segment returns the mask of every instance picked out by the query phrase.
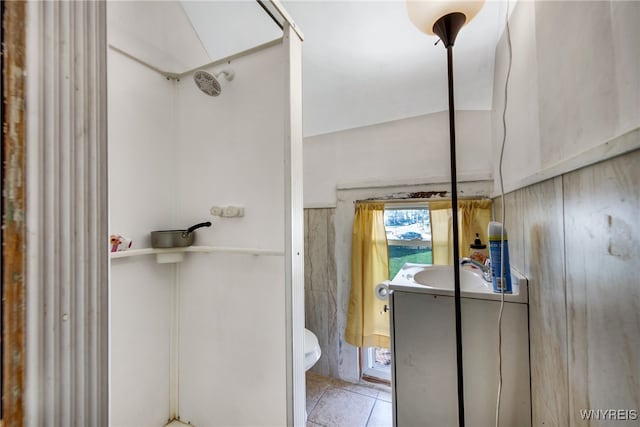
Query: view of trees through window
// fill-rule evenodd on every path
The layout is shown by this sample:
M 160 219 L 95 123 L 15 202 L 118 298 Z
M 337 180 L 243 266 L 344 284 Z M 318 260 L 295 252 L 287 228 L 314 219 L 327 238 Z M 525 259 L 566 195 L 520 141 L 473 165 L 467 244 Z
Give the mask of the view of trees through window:
M 425 207 L 417 208 L 389 208 L 385 209 L 385 228 L 387 236 L 389 255 L 389 262 L 390 278 L 393 278 L 405 263 L 409 263 L 432 264 L 431 233 L 431 228 L 429 210 Z

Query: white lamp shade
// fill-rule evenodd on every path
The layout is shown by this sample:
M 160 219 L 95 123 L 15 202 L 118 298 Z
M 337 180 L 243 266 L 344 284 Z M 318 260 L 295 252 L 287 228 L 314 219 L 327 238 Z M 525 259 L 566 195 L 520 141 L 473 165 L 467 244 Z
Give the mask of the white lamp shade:
M 482 7 L 485 0 L 407 0 L 407 8 L 409 17 L 411 21 L 418 29 L 427 34 L 434 35 L 433 28 L 436 21 L 445 15 L 456 12 L 463 13 L 466 17 L 465 25 L 469 23 Z

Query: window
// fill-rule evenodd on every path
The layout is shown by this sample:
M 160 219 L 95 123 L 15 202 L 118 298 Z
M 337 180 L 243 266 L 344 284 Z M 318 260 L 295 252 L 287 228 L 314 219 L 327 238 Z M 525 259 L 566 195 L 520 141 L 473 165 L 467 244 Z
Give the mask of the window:
M 432 264 L 431 227 L 429 210 L 423 203 L 412 207 L 405 205 L 401 207 L 385 207 L 385 228 L 388 242 L 390 279 L 394 277 L 405 263 Z

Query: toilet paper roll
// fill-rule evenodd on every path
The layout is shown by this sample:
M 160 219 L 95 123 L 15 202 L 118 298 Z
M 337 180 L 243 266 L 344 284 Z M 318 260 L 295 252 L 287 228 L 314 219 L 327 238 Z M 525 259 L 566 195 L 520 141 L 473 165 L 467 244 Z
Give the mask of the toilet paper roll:
M 388 285 L 388 284 L 384 282 L 379 284 L 375 287 L 375 294 L 378 299 L 383 300 L 387 300 L 389 292 Z

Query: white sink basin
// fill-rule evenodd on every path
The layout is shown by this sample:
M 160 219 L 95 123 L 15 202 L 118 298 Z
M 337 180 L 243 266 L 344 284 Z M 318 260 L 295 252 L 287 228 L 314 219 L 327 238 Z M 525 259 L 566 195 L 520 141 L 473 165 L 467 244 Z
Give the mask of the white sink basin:
M 399 290 L 449 296 L 454 295 L 454 274 L 452 266 L 429 265 L 406 263 L 391 281 L 386 282 L 390 290 Z M 474 266 L 466 265 L 460 267 L 460 288 L 462 297 L 496 300 L 501 300 L 501 294 L 493 292 L 491 283 L 487 282 L 483 279 L 481 270 Z M 512 269 L 512 284 L 513 292 L 505 295 L 505 301 L 525 303 L 528 301 L 526 278 L 514 269 Z
M 449 289 L 454 290 L 454 277 L 453 268 L 449 266 L 429 266 L 418 272 L 414 276 L 414 281 L 419 284 L 435 288 Z M 483 279 L 480 270 L 475 271 L 470 269 L 461 268 L 460 273 L 460 283 L 461 291 L 482 292 L 490 290 L 490 284 Z

